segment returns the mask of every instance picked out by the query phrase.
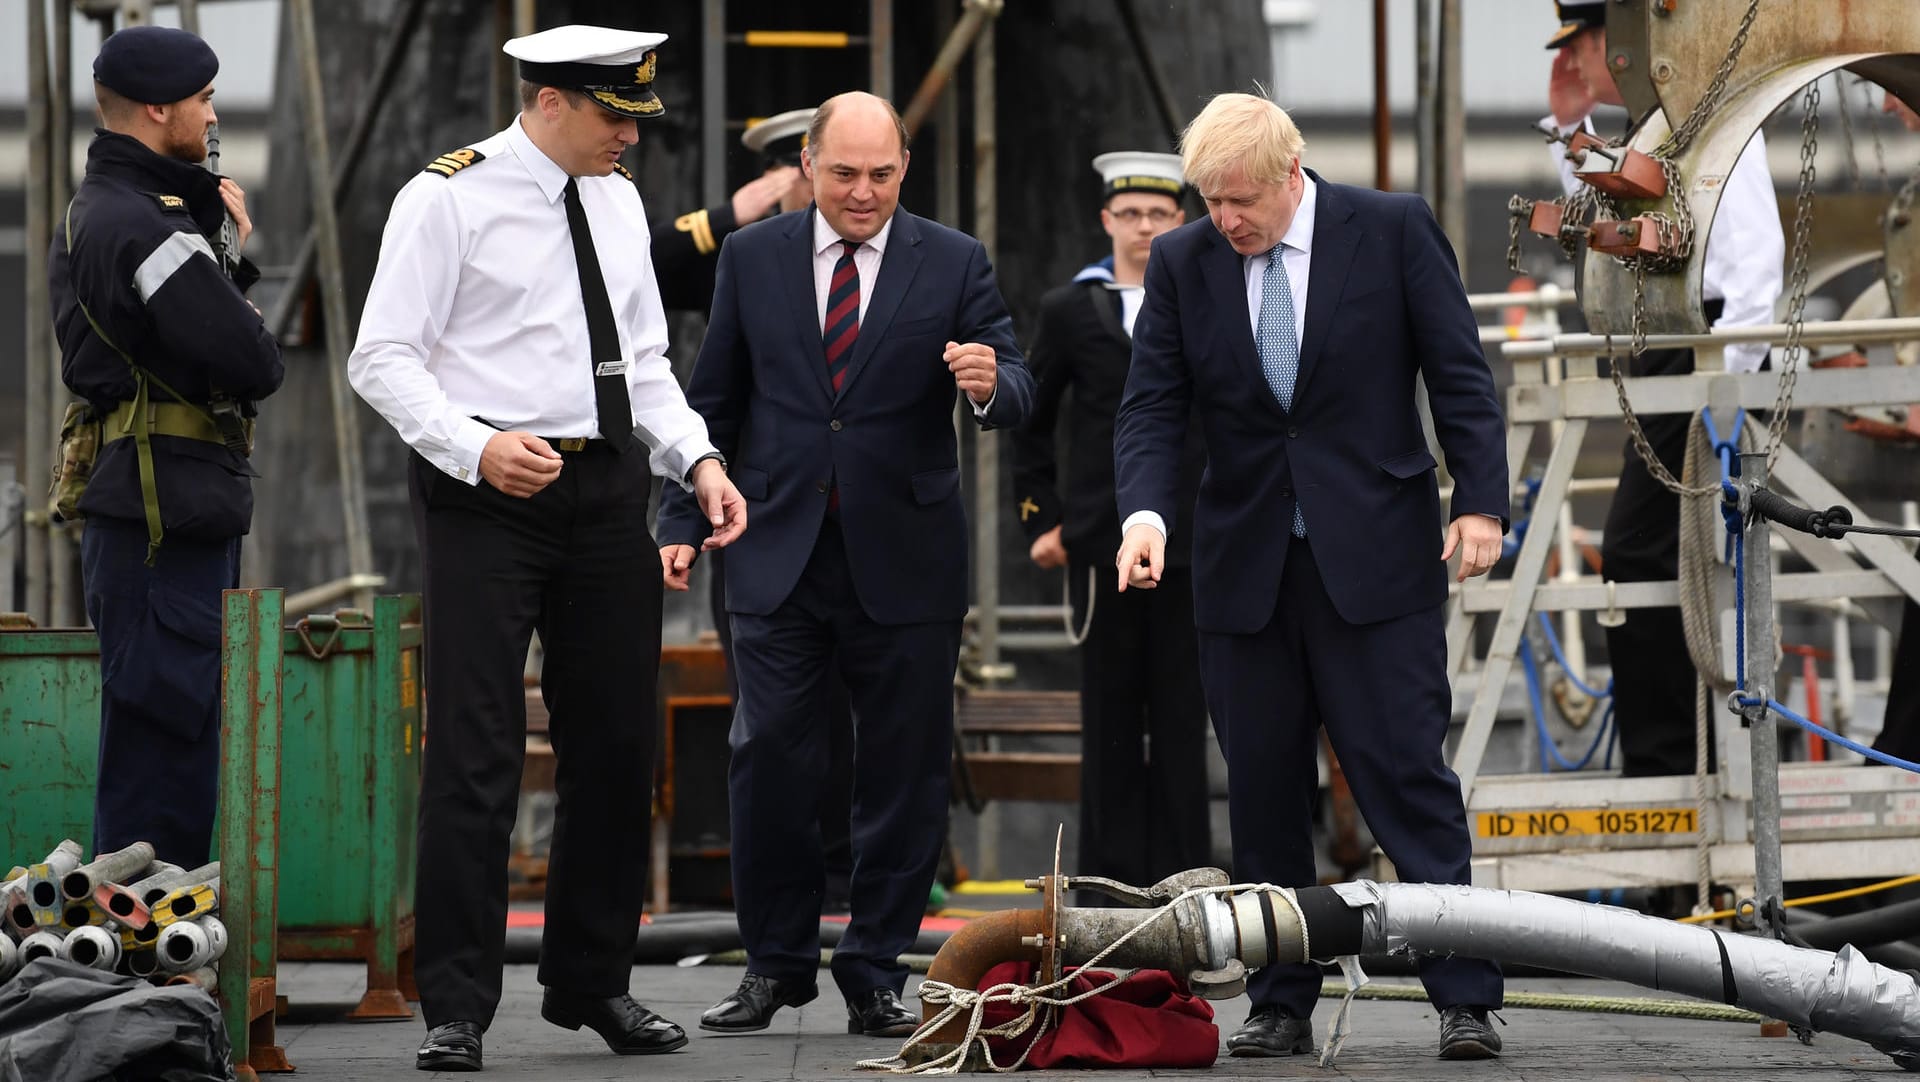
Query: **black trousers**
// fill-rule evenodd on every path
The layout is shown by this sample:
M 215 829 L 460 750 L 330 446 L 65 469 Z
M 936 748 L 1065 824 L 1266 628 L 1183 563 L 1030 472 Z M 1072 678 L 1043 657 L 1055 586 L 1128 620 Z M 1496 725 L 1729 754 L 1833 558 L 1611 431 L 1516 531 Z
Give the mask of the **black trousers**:
M 484 482 L 469 486 L 412 457 L 410 487 L 425 581 L 425 674 L 428 716 L 418 835 L 416 978 L 429 1027 L 460 1019 L 489 1024 L 500 1000 L 507 903 L 507 863 L 524 758 L 525 723 L 522 672 L 531 634 L 537 627 L 546 651 L 542 687 L 551 718 L 557 797 L 538 979 L 545 985 L 605 998 L 627 992 L 647 876 L 662 585 L 646 520 L 649 483 L 647 456 L 638 450 L 618 455 L 597 442 L 582 452 L 566 452 L 558 479 L 528 500 L 505 496 Z
M 837 667 L 849 688 L 856 728 L 853 768 L 851 920 L 831 959 L 834 980 L 849 999 L 883 986 L 902 993 L 909 969 L 898 961 L 917 935 L 946 835 L 952 746 L 953 680 L 961 632 L 960 621 L 902 625 L 879 625 L 859 605 L 839 525 L 828 517 L 792 595 L 769 615 L 733 614 L 733 647 L 740 692 L 730 736 L 729 794 L 732 873 L 739 925 L 752 973 L 805 984 L 815 983 L 819 966 L 819 918 L 823 885 L 821 811 L 828 764 L 826 672 Z
M 111 852 L 141 840 L 153 843 L 157 858 L 191 869 L 207 862 L 214 823 L 220 761 L 220 687 L 223 590 L 237 586 L 240 539 L 204 540 L 166 535 L 152 567 L 146 566 L 147 537 L 145 525 L 97 518 L 87 521 L 81 546 L 86 613 L 99 634 L 102 684 L 100 734 L 94 808 L 93 853 Z
M 1118 591 L 1112 566 L 1075 562 L 1068 566 L 1076 594 L 1091 578 L 1093 613 L 1082 651 L 1081 709 L 1082 751 L 1079 874 L 1104 876 L 1147 886 L 1176 872 L 1211 864 L 1205 732 L 1207 713 L 1200 675 L 1190 569 L 1167 569 L 1157 589 Z
M 845 911 L 848 902 L 852 869 L 850 822 L 852 807 L 852 769 L 854 734 L 849 692 L 837 666 L 827 667 L 826 709 L 829 739 L 827 774 L 820 801 L 820 826 L 825 887 L 825 908 L 829 911 Z M 725 558 L 723 549 L 702 555 L 710 565 L 710 601 L 712 617 L 725 658 L 729 692 L 737 703 L 739 691 L 732 645 L 733 639 L 731 620 L 725 605 Z
M 1459 781 L 1443 757 L 1453 702 L 1446 674 L 1443 611 L 1438 607 L 1363 626 L 1342 620 L 1328 596 L 1308 541 L 1289 545 L 1274 615 L 1264 629 L 1248 635 L 1201 632 L 1200 653 L 1210 711 L 1229 771 L 1234 880 L 1296 887 L 1316 884 L 1311 818 L 1317 795 L 1317 729 L 1324 727 L 1368 826 L 1404 882 L 1470 883 L 1471 843 Z M 1494 961 L 1454 956 L 1421 958 L 1419 973 L 1434 1007 L 1502 1005 L 1502 973 Z M 1322 976 L 1315 965 L 1287 964 L 1266 966 L 1250 975 L 1247 991 L 1254 1007 L 1276 1006 L 1305 1019 L 1320 999 Z
M 1908 599 L 1904 605 L 1900 632 L 1896 641 L 1883 728 L 1872 746 L 1877 750 L 1910 761 L 1920 761 L 1920 606 Z
M 1622 626 L 1604 629 L 1614 685 L 1614 720 L 1618 728 L 1623 776 L 1690 774 L 1694 771 L 1696 675 L 1688 652 L 1679 608 L 1627 608 Z M 1603 576 L 1620 583 L 1676 579 L 1678 572 L 1679 498 L 1654 479 L 1628 439 L 1618 486 L 1606 518 L 1602 543 Z M 1692 416 L 1687 414 L 1641 415 L 1641 425 L 1658 458 L 1676 478 L 1681 475 Z M 1628 364 L 1630 376 L 1678 375 L 1695 371 L 1691 349 L 1650 350 Z M 1721 301 L 1707 301 L 1707 320 L 1718 318 Z M 1708 747 L 1709 770 L 1713 768 L 1715 750 Z

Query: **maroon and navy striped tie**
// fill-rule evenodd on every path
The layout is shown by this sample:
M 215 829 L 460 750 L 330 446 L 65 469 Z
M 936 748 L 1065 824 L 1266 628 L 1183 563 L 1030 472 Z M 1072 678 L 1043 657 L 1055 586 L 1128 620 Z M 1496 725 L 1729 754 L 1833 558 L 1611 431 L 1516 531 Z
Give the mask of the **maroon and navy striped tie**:
M 859 242 L 842 241 L 843 253 L 835 264 L 830 284 L 823 333 L 823 348 L 833 391 L 837 395 L 842 388 L 859 331 L 860 288 L 859 277 L 854 258 Z

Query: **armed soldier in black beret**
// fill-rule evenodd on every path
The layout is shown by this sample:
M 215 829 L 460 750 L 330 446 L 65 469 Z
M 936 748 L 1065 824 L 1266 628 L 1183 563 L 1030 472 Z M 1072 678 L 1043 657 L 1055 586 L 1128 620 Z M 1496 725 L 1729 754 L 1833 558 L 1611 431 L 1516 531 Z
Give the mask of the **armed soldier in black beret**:
M 254 402 L 278 390 L 284 374 L 280 348 L 243 292 L 259 275 L 238 253 L 252 230 L 240 187 L 203 169 L 218 60 L 203 40 L 183 30 L 140 25 L 110 35 L 93 64 L 100 122 L 76 196 L 56 225 L 49 265 L 52 316 L 61 347 L 63 381 L 85 403 L 69 408 L 55 514 L 85 518 L 82 553 L 87 613 L 101 637 L 102 711 L 93 840 L 95 852 L 150 840 L 159 859 L 190 867 L 206 862 L 211 838 L 219 760 L 218 701 L 222 590 L 237 586 L 240 537 L 248 532 L 253 508 L 249 454 Z

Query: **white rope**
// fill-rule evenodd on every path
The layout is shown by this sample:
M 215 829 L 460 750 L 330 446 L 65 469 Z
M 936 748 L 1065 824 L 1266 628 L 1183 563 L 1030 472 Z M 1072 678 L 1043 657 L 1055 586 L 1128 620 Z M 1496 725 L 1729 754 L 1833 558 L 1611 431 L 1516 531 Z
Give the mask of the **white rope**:
M 1072 590 L 1072 573 L 1070 565 L 1063 577 L 1063 623 L 1066 634 L 1071 645 L 1077 647 L 1083 644 L 1090 633 L 1094 615 L 1097 586 L 1096 575 L 1099 569 L 1093 566 L 1088 566 L 1087 585 L 1087 609 L 1081 626 L 1076 629 L 1073 619 Z
M 984 990 L 961 988 L 936 980 L 923 981 L 917 992 L 924 1004 L 941 1006 L 941 1010 L 910 1035 L 893 1057 L 856 1061 L 855 1068 L 907 1075 L 954 1075 L 967 1067 L 971 1050 L 978 1044 L 981 1065 L 990 1071 L 1003 1073 L 1018 1070 L 1024 1065 L 1035 1043 L 1056 1023 L 1059 1010 L 1102 994 L 1120 985 L 1133 970 L 1113 975 L 1113 979 L 1065 999 L 1054 994 L 1069 986 L 1073 977 L 1093 970 L 1110 954 L 1157 921 L 1167 918 L 1181 902 L 1202 895 L 1264 890 L 1284 899 L 1300 919 L 1303 938 L 1302 962 L 1309 960 L 1304 949 L 1305 919 L 1290 892 L 1266 883 L 1199 887 L 1187 890 L 1107 945 L 1074 972 L 1046 985 L 1030 986 L 1010 982 L 994 985 Z M 966 1036 L 957 1047 L 940 1056 L 917 1064 L 908 1062 L 908 1053 L 963 1012 L 969 1014 Z M 987 1038 L 1015 1038 L 1024 1035 L 1037 1024 L 1038 1028 L 1018 1059 L 1007 1066 L 994 1061 Z M 993 1003 L 1026 1007 L 1026 1013 L 996 1027 L 984 1027 L 985 1010 Z

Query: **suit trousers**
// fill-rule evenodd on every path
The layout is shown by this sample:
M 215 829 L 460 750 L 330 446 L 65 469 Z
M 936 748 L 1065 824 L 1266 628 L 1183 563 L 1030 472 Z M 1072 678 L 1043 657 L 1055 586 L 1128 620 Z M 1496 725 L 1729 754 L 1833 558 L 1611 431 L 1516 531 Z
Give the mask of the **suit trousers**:
M 1150 885 L 1176 872 L 1212 863 L 1205 740 L 1206 708 L 1200 677 L 1190 569 L 1168 568 L 1156 590 L 1119 592 L 1110 560 L 1106 565 L 1071 562 L 1068 572 L 1077 593 L 1091 578 L 1093 614 L 1081 653 L 1081 806 L 1078 874 L 1106 876 L 1137 885 Z
M 1273 619 L 1254 635 L 1200 632 L 1200 652 L 1209 708 L 1228 764 L 1234 880 L 1298 887 L 1317 883 L 1311 820 L 1318 794 L 1316 729 L 1324 725 L 1363 817 L 1404 882 L 1468 884 L 1471 844 L 1459 782 L 1443 757 L 1451 713 L 1442 607 L 1366 625 L 1349 624 L 1333 609 L 1308 540 L 1290 541 Z M 1421 959 L 1420 975 L 1434 1007 L 1502 1005 L 1502 978 L 1496 962 L 1457 956 Z M 1265 966 L 1250 977 L 1247 993 L 1255 1006 L 1276 1006 L 1300 1018 L 1311 1017 L 1323 979 L 1316 966 L 1292 964 Z
M 898 960 L 918 933 L 946 833 L 953 720 L 953 680 L 961 630 L 959 621 L 901 625 L 879 625 L 859 605 L 838 520 L 828 515 L 793 593 L 769 615 L 732 614 L 733 650 L 740 690 L 730 737 L 729 783 L 732 875 L 740 928 L 752 973 L 809 985 L 817 978 L 823 880 L 821 822 L 829 772 L 828 667 L 837 667 L 850 693 L 855 730 L 853 763 L 851 921 L 832 958 L 832 976 L 849 999 L 883 986 L 902 993 L 908 971 Z
M 600 998 L 627 992 L 647 876 L 662 589 L 646 519 L 650 479 L 644 452 L 615 453 L 598 441 L 581 452 L 565 452 L 559 477 L 528 500 L 506 496 L 484 482 L 470 487 L 412 455 L 410 487 L 425 584 L 426 747 L 418 826 L 416 978 L 428 1027 L 463 1019 L 488 1025 L 500 1000 L 507 905 L 506 867 L 524 759 L 525 717 L 522 673 L 531 635 L 537 628 L 546 653 L 542 681 L 556 763 L 557 796 L 538 977 L 542 984 Z
M 827 782 L 821 800 L 821 828 L 828 909 L 846 905 L 852 868 L 850 825 L 852 791 L 853 725 L 848 691 L 837 666 L 827 666 L 827 708 L 830 744 Z M 725 605 L 725 561 L 724 549 L 702 555 L 709 565 L 711 614 L 726 662 L 727 690 L 737 703 L 739 695 L 736 668 L 733 654 L 731 621 Z
M 1679 608 L 1626 609 L 1624 624 L 1604 630 L 1614 685 L 1614 719 L 1618 729 L 1623 776 L 1690 774 L 1694 772 L 1695 672 L 1688 652 Z M 1616 583 L 1673 580 L 1678 574 L 1679 497 L 1655 481 L 1629 440 L 1623 450 L 1623 463 L 1616 492 L 1607 512 L 1602 543 L 1603 575 Z M 1676 478 L 1681 475 L 1692 416 L 1687 414 L 1643 415 L 1640 420 L 1654 453 Z M 1695 371 L 1691 349 L 1648 350 L 1628 365 L 1632 376 L 1680 375 Z M 1718 318 L 1721 301 L 1707 301 L 1707 320 Z M 1708 757 L 1710 770 L 1716 754 L 1710 743 Z
M 215 816 L 221 745 L 220 692 L 223 590 L 237 587 L 240 539 L 204 540 L 170 534 L 164 538 L 151 568 L 145 565 L 148 541 L 145 525 L 98 517 L 87 520 L 82 539 L 82 565 L 86 611 L 99 636 L 102 684 L 100 733 L 94 807 L 93 853 L 111 852 L 141 840 L 153 843 L 157 858 L 191 869 L 207 862 Z

